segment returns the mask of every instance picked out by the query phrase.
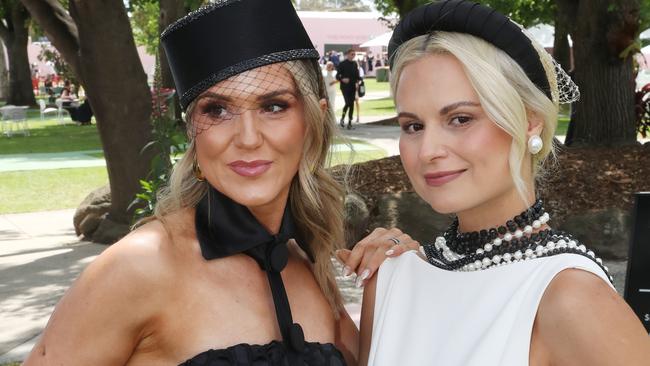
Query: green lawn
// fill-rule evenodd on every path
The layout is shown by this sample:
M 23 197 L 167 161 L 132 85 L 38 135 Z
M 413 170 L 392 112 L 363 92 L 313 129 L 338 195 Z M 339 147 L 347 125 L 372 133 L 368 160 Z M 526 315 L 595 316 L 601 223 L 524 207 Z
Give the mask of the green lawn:
M 390 90 L 390 86 L 389 82 L 377 82 L 375 78 L 364 78 L 364 83 L 366 87 L 366 92 L 389 92 Z
M 92 125 L 79 126 L 71 123 L 69 118 L 65 119 L 68 123 L 64 124 L 59 124 L 56 119 L 46 119 L 41 122 L 40 117 L 28 120 L 30 136 L 14 135 L 10 138 L 3 136 L 0 137 L 0 154 L 43 153 L 94 150 L 101 149 L 101 144 L 96 126 Z
M 0 214 L 9 213 L 27 212 L 71 208 L 76 208 L 79 204 L 92 190 L 106 184 L 108 180 L 106 169 L 102 167 L 85 168 L 40 170 L 6 172 L 0 173 L 0 198 Z

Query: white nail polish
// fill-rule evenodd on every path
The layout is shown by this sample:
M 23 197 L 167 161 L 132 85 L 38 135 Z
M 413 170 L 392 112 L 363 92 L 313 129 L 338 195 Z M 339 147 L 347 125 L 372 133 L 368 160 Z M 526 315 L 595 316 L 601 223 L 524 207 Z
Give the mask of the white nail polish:
M 351 276 L 352 272 L 352 271 L 349 266 L 344 266 L 343 270 L 343 274 L 344 278 L 347 278 Z
M 386 251 L 385 254 L 387 256 L 393 255 L 394 254 L 394 250 L 392 249 L 390 249 Z

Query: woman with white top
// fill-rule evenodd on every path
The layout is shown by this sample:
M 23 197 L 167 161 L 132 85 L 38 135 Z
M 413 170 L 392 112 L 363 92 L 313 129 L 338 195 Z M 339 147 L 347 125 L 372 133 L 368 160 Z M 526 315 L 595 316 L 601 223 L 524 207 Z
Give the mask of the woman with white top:
M 432 243 L 423 245 L 422 253 L 412 251 L 385 262 L 366 284 L 361 321 L 360 365 L 383 365 L 647 365 L 650 358 L 650 340 L 641 323 L 613 287 L 606 265 L 578 240 L 554 229 L 541 201 L 535 197 L 535 179 L 542 172 L 543 164 L 552 153 L 559 104 L 574 101 L 579 97 L 577 88 L 550 56 L 515 23 L 490 8 L 465 0 L 448 0 L 425 5 L 408 14 L 395 29 L 389 47 L 392 72 L 391 84 L 401 128 L 400 149 L 402 164 L 416 192 L 439 213 L 455 213 L 455 221 Z M 353 251 L 345 265 L 363 272 L 363 266 Z M 397 247 L 385 254 L 395 255 Z

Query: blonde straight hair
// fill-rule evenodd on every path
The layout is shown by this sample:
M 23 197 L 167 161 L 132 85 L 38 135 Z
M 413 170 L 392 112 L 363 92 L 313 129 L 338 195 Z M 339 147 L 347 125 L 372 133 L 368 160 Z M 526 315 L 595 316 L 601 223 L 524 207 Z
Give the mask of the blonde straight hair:
M 319 65 L 310 59 L 284 62 L 285 68 L 291 72 L 304 104 L 306 131 L 302 156 L 297 173 L 291 183 L 289 204 L 300 233 L 314 253 L 315 263 L 312 270 L 337 319 L 343 308 L 342 298 L 336 283 L 333 265 L 331 259 L 334 251 L 344 243 L 343 222 L 343 189 L 325 168 L 329 165 L 330 147 L 338 130 L 335 125 L 335 117 L 330 107 L 323 112 L 320 105 L 320 99 L 328 97 Z M 163 224 L 165 216 L 183 208 L 195 207 L 207 191 L 208 185 L 196 179 L 193 168 L 193 164 L 196 153 L 195 143 L 191 139 L 188 149 L 182 158 L 174 165 L 168 185 L 158 193 L 154 215 L 142 221 L 142 223 L 158 218 Z M 187 108 L 186 123 L 191 124 L 191 118 L 195 103 L 191 103 Z
M 547 158 L 555 154 L 554 137 L 557 124 L 558 104 L 547 97 L 527 76 L 521 67 L 507 54 L 493 45 L 477 37 L 462 33 L 438 31 L 430 35 L 418 36 L 402 44 L 394 55 L 393 72 L 391 79 L 391 90 L 394 96 L 398 87 L 400 76 L 405 67 L 417 60 L 428 55 L 445 54 L 454 56 L 462 65 L 467 76 L 478 95 L 482 107 L 492 121 L 512 137 L 512 142 L 509 159 L 509 170 L 514 183 L 522 199 L 528 204 L 526 183 L 522 176 L 522 168 L 527 151 L 527 133 L 529 117 L 538 118 L 544 125 L 540 136 L 544 144 L 543 149 L 531 157 L 532 172 L 523 172 L 535 178 L 543 172 L 542 167 Z M 552 95 L 557 95 L 557 83 L 552 58 L 542 48 L 535 46 L 543 64 L 552 89 Z

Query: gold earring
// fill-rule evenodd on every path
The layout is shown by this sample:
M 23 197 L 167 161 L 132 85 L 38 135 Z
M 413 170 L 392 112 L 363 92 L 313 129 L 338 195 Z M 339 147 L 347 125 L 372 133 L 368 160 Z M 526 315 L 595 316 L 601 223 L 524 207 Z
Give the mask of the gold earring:
M 201 171 L 200 166 L 199 166 L 197 161 L 196 158 L 194 158 L 193 163 L 193 171 L 195 176 L 197 180 L 201 182 L 205 180 L 205 178 L 202 172 Z

